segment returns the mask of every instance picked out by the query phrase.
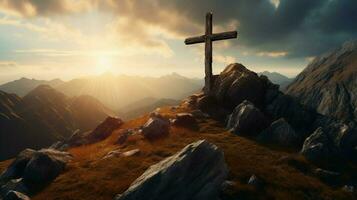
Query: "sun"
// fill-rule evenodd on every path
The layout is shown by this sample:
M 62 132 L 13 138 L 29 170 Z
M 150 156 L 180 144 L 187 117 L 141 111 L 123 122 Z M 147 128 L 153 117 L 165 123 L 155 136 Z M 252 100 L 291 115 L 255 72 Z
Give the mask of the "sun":
M 98 74 L 102 74 L 110 71 L 112 67 L 112 61 L 110 57 L 105 55 L 101 55 L 97 57 L 96 60 L 95 73 Z

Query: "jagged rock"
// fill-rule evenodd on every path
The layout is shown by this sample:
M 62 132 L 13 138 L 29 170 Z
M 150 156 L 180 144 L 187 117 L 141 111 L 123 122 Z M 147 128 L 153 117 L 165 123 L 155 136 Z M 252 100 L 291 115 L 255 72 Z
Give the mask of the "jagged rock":
M 223 153 L 218 147 L 203 140 L 201 140 L 187 146 L 179 152 L 172 156 L 150 167 L 145 173 L 132 183 L 128 190 L 114 199 L 119 200 L 132 200 L 137 199 L 160 200 L 172 199 L 181 200 L 198 200 L 205 199 L 209 200 L 217 199 L 223 182 L 225 181 L 228 172 Z
M 234 133 L 238 135 L 247 135 L 254 136 L 260 133 L 267 125 L 267 120 L 262 112 L 257 108 L 250 102 L 246 100 L 245 100 L 235 108 L 233 112 L 228 118 L 227 128 L 231 130 Z
M 111 135 L 112 132 L 120 127 L 123 123 L 123 122 L 121 119 L 112 117 L 108 117 L 105 121 L 101 123 L 98 127 L 87 136 L 89 138 L 90 142 L 94 142 L 106 139 L 107 137 Z
M 196 120 L 193 116 L 192 114 L 188 113 L 178 113 L 172 121 L 172 124 L 175 126 L 179 126 L 188 128 L 192 128 L 194 129 L 198 127 L 197 121 Z
M 26 195 L 16 191 L 9 191 L 5 197 L 4 200 L 30 200 L 30 198 Z
M 302 148 L 301 153 L 303 155 L 310 161 L 319 164 L 328 162 L 333 150 L 333 144 L 329 137 L 324 131 L 322 127 L 320 127 L 314 131 L 314 133 L 309 136 L 305 141 Z
M 144 125 L 141 130 L 141 132 L 145 138 L 149 139 L 153 139 L 165 136 L 169 134 L 170 123 L 167 119 L 159 117 L 150 117 L 149 119 Z
M 285 119 L 282 118 L 278 120 L 273 122 L 270 126 L 259 135 L 259 139 L 264 142 L 267 142 L 279 145 L 280 146 L 293 147 L 297 145 L 299 143 L 300 139 L 299 135 L 298 135 Z
M 291 95 L 296 97 L 304 104 L 316 110 L 321 114 L 348 121 L 357 121 L 357 95 L 357 69 L 356 65 L 357 55 L 357 41 L 346 42 L 340 49 L 316 58 L 306 67 L 304 71 L 299 74 L 292 84 L 288 85 L 286 92 Z
M 220 104 L 232 109 L 234 108 L 245 100 L 247 100 L 258 106 L 258 107 L 264 103 L 265 87 L 265 81 L 259 78 L 257 74 L 245 68 L 242 64 L 235 63 L 227 66 L 220 74 L 220 75 L 215 77 L 215 80 L 213 85 L 212 94 L 215 98 Z

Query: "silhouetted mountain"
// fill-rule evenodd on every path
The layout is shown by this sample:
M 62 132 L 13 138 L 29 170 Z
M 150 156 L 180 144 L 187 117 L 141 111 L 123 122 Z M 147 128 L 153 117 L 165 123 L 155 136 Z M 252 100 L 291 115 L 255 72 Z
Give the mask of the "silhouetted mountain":
M 280 85 L 280 89 L 283 90 L 287 87 L 286 86 L 290 84 L 294 79 L 290 78 L 287 77 L 279 73 L 275 72 L 264 71 L 257 74 L 267 76 L 272 83 Z
M 16 80 L 0 85 L 0 90 L 1 90 L 8 93 L 14 93 L 20 96 L 20 97 L 24 96 L 29 92 L 37 87 L 37 86 L 42 85 L 49 85 L 53 87 L 63 83 L 63 81 L 59 79 L 54 79 L 49 81 L 43 80 L 30 79 L 26 78 L 23 78 Z
M 76 130 L 87 131 L 93 128 L 108 116 L 115 114 L 104 106 L 97 100 L 92 97 L 84 96 L 70 98 L 59 92 L 47 85 L 41 85 L 22 98 L 14 94 L 9 94 L 4 92 L 0 92 L 0 160 L 12 157 L 25 148 L 39 148 L 47 146 L 58 140 L 68 137 Z
M 179 100 L 169 99 L 158 99 L 150 97 L 148 97 L 135 102 L 129 104 L 120 109 L 119 110 L 119 116 L 123 119 L 132 119 L 140 116 L 144 114 L 149 113 L 157 108 L 167 106 L 172 106 L 177 105 L 181 102 Z
M 308 65 L 304 71 L 298 75 L 296 79 L 287 88 L 287 93 L 296 97 L 303 103 L 308 106 L 317 110 L 319 113 L 348 121 L 351 120 L 357 121 L 357 42 L 347 42 L 340 48 L 328 54 L 318 57 Z
M 157 78 L 148 77 L 130 76 L 122 75 L 118 76 L 108 75 L 94 76 L 82 78 L 74 79 L 68 82 L 61 84 L 55 88 L 69 96 L 86 95 L 94 96 L 108 107 L 114 110 L 117 110 L 133 102 L 141 100 L 145 98 L 152 97 L 156 99 L 164 99 L 162 98 L 180 100 L 198 90 L 202 87 L 202 81 L 198 79 L 190 79 L 179 75 L 175 73 Z

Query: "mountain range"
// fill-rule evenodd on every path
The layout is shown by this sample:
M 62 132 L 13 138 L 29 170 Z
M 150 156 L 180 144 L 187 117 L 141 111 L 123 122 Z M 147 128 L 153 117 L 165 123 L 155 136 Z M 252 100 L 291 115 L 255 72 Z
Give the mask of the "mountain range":
M 22 98 L 14 94 L 9 94 L 4 92 L 0 92 L 0 160 L 6 159 L 12 157 L 25 148 L 41 148 L 50 145 L 56 141 L 61 140 L 70 136 L 78 129 L 82 132 L 93 129 L 94 127 L 108 116 L 115 116 L 114 112 L 107 108 L 94 98 L 89 96 L 69 97 L 47 85 L 40 85 L 23 97 Z
M 281 74 L 277 72 L 276 72 L 262 71 L 264 72 L 260 72 L 257 74 L 267 76 L 272 83 L 280 85 L 280 89 L 283 90 L 294 80 L 294 78 L 290 78 Z
M 106 73 L 101 75 L 78 78 L 68 81 L 62 81 L 58 79 L 47 81 L 24 78 L 1 85 L 0 89 L 8 93 L 14 93 L 20 96 L 23 96 L 36 87 L 41 84 L 45 84 L 49 85 L 68 96 L 73 97 L 81 95 L 89 95 L 94 97 L 111 109 L 123 113 L 120 109 L 131 103 L 148 98 L 180 100 L 201 89 L 203 85 L 203 80 L 187 78 L 176 73 L 171 74 L 155 78 L 156 77 L 145 77 L 120 75 L 116 76 L 111 74 Z

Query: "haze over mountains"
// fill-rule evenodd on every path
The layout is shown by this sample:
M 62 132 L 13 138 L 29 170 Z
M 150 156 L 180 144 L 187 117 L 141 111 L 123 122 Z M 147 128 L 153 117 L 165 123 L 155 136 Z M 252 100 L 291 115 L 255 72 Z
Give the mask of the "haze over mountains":
M 107 73 L 102 75 L 78 78 L 65 82 L 57 79 L 52 81 L 42 81 L 26 79 L 25 78 L 15 81 L 10 82 L 0 86 L 0 90 L 10 93 L 14 93 L 21 96 L 27 93 L 32 89 L 41 84 L 45 84 L 52 85 L 57 90 L 71 97 L 82 95 L 89 95 L 94 97 L 110 108 L 117 111 L 126 106 L 134 102 L 142 100 L 146 98 L 154 98 L 158 100 L 163 99 L 169 99 L 180 100 L 201 89 L 203 82 L 199 79 L 193 79 L 187 78 L 175 73 L 157 78 L 151 77 L 130 76 L 122 75 L 117 76 Z
M 265 71 L 257 74 L 267 76 L 272 83 L 280 85 L 280 89 L 283 90 L 287 87 L 286 86 L 290 84 L 294 79 L 295 78 L 290 78 L 281 74 L 277 72 L 273 72 Z

